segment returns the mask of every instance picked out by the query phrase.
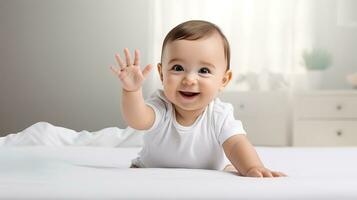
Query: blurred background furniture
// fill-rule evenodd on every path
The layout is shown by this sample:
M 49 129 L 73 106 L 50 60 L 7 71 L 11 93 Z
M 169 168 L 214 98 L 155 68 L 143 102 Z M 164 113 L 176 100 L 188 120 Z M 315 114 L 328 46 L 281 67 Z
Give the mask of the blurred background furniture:
M 291 125 L 290 126 L 291 116 L 291 109 L 289 98 L 289 93 L 285 91 L 227 91 L 221 94 L 221 99 L 230 103 L 234 106 L 234 112 L 237 119 L 241 120 L 249 138 L 254 145 L 275 146 L 283 146 L 290 145 Z
M 312 91 L 299 93 L 295 95 L 293 109 L 294 107 L 293 118 L 293 146 L 344 146 L 357 145 L 357 91 L 351 90 L 336 90 L 334 91 Z

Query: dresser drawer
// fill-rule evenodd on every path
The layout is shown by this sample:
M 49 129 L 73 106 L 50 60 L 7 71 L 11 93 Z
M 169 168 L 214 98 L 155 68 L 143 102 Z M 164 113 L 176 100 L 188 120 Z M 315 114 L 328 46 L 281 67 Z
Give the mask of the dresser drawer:
M 220 97 L 222 101 L 228 102 L 233 105 L 236 116 L 237 117 L 274 117 L 287 116 L 288 112 L 290 112 L 289 97 L 288 98 L 289 93 L 285 91 L 264 92 L 252 91 L 239 92 L 235 91 L 228 91 L 221 94 Z
M 294 108 L 295 118 L 300 119 L 331 119 L 335 118 L 335 119 L 339 118 L 350 119 L 357 119 L 357 95 L 351 96 L 337 96 L 339 95 L 333 96 L 326 95 L 320 96 L 316 95 L 314 96 L 300 96 L 295 99 L 295 106 Z
M 234 113 L 235 117 L 243 122 L 243 126 L 247 132 L 247 136 L 254 145 L 277 146 L 275 145 L 281 146 L 288 145 L 290 138 L 287 137 L 291 135 L 290 119 L 291 109 L 289 98 L 290 93 L 286 91 L 226 91 L 220 94 L 220 100 L 231 103 L 234 108 Z
M 286 117 L 272 117 L 268 118 L 252 117 L 242 117 L 241 119 L 243 123 L 244 128 L 247 133 L 247 135 L 251 142 L 255 145 L 266 146 L 266 145 L 271 146 L 283 146 L 288 144 L 288 137 L 289 129 L 288 125 L 286 121 Z
M 300 121 L 296 121 L 294 125 L 293 140 L 293 145 L 300 146 L 357 146 L 357 120 L 345 121 L 312 121 L 314 120 L 306 121 L 302 120 Z

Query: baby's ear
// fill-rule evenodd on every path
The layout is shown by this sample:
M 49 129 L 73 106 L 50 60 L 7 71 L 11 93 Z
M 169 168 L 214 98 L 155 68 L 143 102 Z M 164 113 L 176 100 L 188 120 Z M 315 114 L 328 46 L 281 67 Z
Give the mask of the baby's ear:
M 232 72 L 233 71 L 229 70 L 227 71 L 226 71 L 222 80 L 222 84 L 220 90 L 220 91 L 223 90 L 230 81 L 232 78 Z
M 159 73 L 160 79 L 163 83 L 163 79 L 162 68 L 162 64 L 160 63 L 157 64 L 157 69 Z

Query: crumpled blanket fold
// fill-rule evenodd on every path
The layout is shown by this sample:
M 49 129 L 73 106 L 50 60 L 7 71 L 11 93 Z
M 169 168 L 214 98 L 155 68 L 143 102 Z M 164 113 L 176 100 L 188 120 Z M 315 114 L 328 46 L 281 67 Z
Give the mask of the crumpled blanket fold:
M 91 146 L 114 147 L 138 147 L 142 146 L 142 136 L 143 132 L 130 128 L 122 129 L 115 127 L 104 128 L 104 129 L 94 132 L 89 132 L 85 130 L 78 132 L 67 128 L 56 126 L 46 122 L 39 122 L 34 124 L 20 132 L 8 135 L 4 137 L 0 137 L 0 146 L 31 146 L 35 145 L 54 146 Z

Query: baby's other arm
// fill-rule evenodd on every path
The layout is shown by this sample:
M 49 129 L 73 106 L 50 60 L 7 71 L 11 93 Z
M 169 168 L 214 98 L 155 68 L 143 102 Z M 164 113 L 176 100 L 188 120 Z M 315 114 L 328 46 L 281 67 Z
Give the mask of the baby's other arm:
M 231 162 L 236 169 L 244 176 L 255 177 L 274 177 L 287 176 L 281 172 L 272 171 L 266 168 L 265 168 L 253 146 L 252 146 L 245 134 L 239 134 L 231 137 L 226 140 L 223 144 L 224 151 L 227 157 Z
M 130 54 L 129 50 L 125 47 L 124 51 L 126 59 L 126 65 L 123 61 L 118 53 L 115 56 L 117 62 L 120 68 L 119 69 L 111 65 L 112 72 L 117 75 L 120 80 L 122 84 L 122 106 L 121 104 L 124 119 L 130 127 L 140 130 L 145 130 L 150 128 L 153 124 L 155 119 L 155 115 L 154 110 L 150 107 L 146 105 L 144 99 L 142 95 L 142 84 L 147 74 L 151 71 L 152 65 L 147 65 L 142 72 L 140 66 L 139 51 L 135 49 L 135 56 L 133 65 L 131 62 Z

